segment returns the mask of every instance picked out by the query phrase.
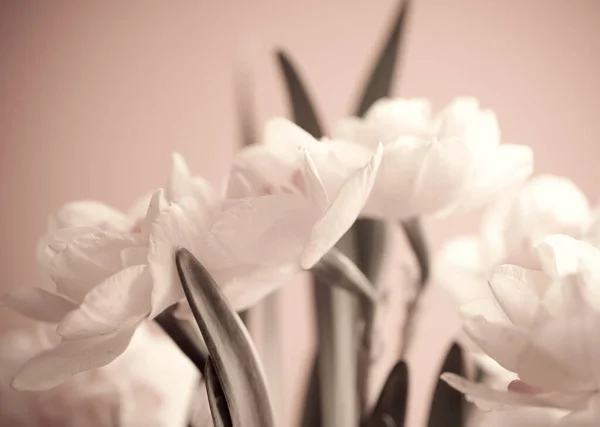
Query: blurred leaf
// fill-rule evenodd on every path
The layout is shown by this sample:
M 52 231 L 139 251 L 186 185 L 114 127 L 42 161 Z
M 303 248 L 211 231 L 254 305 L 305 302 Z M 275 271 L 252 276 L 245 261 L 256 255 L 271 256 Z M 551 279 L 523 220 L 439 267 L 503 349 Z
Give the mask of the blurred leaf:
M 424 287 L 428 281 L 430 272 L 429 257 L 427 245 L 420 218 L 413 218 L 403 222 L 402 225 L 406 236 L 413 251 L 420 268 L 420 288 Z
M 391 32 L 379 56 L 364 90 L 357 110 L 356 115 L 362 117 L 375 101 L 379 99 L 390 95 L 391 91 L 400 43 L 410 7 L 410 1 L 404 0 L 401 5 L 395 22 Z
M 312 364 L 310 374 L 308 386 L 306 390 L 303 407 L 301 427 L 321 427 L 321 404 L 319 379 L 318 356 L 316 356 Z
M 440 379 L 439 378 L 432 401 L 428 425 L 428 427 L 463 427 L 465 418 L 465 400 L 463 395 Z M 446 372 L 454 373 L 464 377 L 465 373 L 462 350 L 458 344 L 454 343 L 449 350 L 439 375 Z
M 307 91 L 300 77 L 293 64 L 286 53 L 278 50 L 277 55 L 280 67 L 285 79 L 289 99 L 292 109 L 292 114 L 294 122 L 316 138 L 323 136 L 323 132 L 315 111 Z
M 224 392 L 223 392 L 210 358 L 206 361 L 206 367 L 204 373 L 204 379 L 210 408 L 213 421 L 214 427 L 232 427 L 232 423 Z
M 399 361 L 392 369 L 383 387 L 378 400 L 369 419 L 363 427 L 404 427 L 407 409 L 409 387 L 409 374 L 407 366 L 404 361 Z
M 257 134 L 255 126 L 256 122 L 254 115 L 252 83 L 250 73 L 248 69 L 242 68 L 237 73 L 235 81 L 235 89 L 237 112 L 240 128 L 240 144 L 242 148 L 248 146 L 255 144 L 257 141 Z
M 233 427 L 274 427 L 273 414 L 262 369 L 247 331 L 238 316 L 232 309 L 216 283 L 198 260 L 187 249 L 179 248 L 176 253 L 177 268 L 184 292 L 196 321 L 207 346 L 213 367 L 226 399 Z
M 363 299 L 370 304 L 376 304 L 379 298 L 372 284 L 356 265 L 349 258 L 336 248 L 331 248 L 312 269 L 314 274 L 318 277 L 320 282 L 324 283 L 327 286 L 333 286 L 342 288 Z

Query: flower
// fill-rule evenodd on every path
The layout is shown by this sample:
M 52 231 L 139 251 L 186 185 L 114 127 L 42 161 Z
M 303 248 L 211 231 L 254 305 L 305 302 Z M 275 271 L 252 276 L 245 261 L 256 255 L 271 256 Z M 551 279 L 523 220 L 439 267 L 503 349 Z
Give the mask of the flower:
M 351 175 L 331 201 L 308 153 L 296 152 L 305 165 L 296 178 L 303 190 L 230 199 L 222 201 L 208 196 L 203 185 L 193 191 L 169 204 L 162 189 L 155 192 L 140 227 L 124 232 L 96 226 L 64 228 L 48 235 L 38 251 L 39 263 L 56 284 L 56 293 L 37 288 L 18 289 L 3 297 L 2 304 L 38 320 L 57 324 L 57 332 L 61 339 L 57 345 L 30 360 L 16 375 L 12 385 L 21 389 L 45 389 L 55 386 L 74 374 L 109 364 L 126 349 L 136 329 L 184 297 L 174 261 L 177 247 L 186 247 L 201 261 L 221 286 L 234 308 L 242 309 L 251 305 L 280 285 L 282 281 L 299 268 L 309 268 L 321 258 L 352 225 L 368 197 L 381 157 L 380 148 L 368 163 Z M 231 188 L 235 187 L 235 180 L 245 180 L 241 172 L 231 178 Z
M 199 381 L 198 374 L 191 364 L 156 326 L 146 325 L 138 329 L 130 345 L 121 358 L 105 367 L 79 375 L 49 391 L 24 393 L 15 391 L 8 387 L 8 381 L 26 358 L 34 357 L 42 351 L 53 346 L 57 338 L 51 327 L 40 324 L 27 330 L 15 331 L 0 340 L 0 424 L 18 427 L 74 427 L 82 426 L 99 427 L 186 426 L 193 391 Z
M 227 197 L 214 216 L 199 214 L 196 204 L 192 201 L 172 205 L 155 222 L 150 239 L 149 264 L 155 283 L 160 283 L 165 291 L 163 299 L 172 303 L 180 295 L 181 287 L 173 260 L 175 251 L 180 246 L 187 248 L 199 259 L 220 285 L 234 308 L 240 310 L 253 304 L 280 285 L 282 280 L 302 268 L 309 269 L 336 243 L 355 221 L 370 193 L 381 159 L 381 149 L 378 149 L 368 162 L 351 174 L 336 193 L 327 193 L 308 151 L 295 151 L 296 159 L 291 156 L 290 161 L 302 164 L 302 168 L 294 171 L 289 178 L 280 181 L 265 179 L 242 167 L 234 167 L 228 183 Z M 279 169 L 267 167 L 259 169 L 265 173 L 278 173 Z
M 500 133 L 494 113 L 488 110 L 481 110 L 477 100 L 469 98 L 457 98 L 435 118 L 431 118 L 431 107 L 427 101 L 420 99 L 382 99 L 376 102 L 367 113 L 364 119 L 352 118 L 342 120 L 333 134 L 335 140 L 322 142 L 332 144 L 331 150 L 336 150 L 339 156 L 345 156 L 346 145 L 340 141 L 349 141 L 367 149 L 376 141 L 382 141 L 385 147 L 381 168 L 370 200 L 364 214 L 389 219 L 404 219 L 421 215 L 453 211 L 489 201 L 499 193 L 520 183 L 532 173 L 532 153 L 529 147 L 500 143 Z
M 600 346 L 596 337 L 600 321 L 600 251 L 588 244 L 565 235 L 553 235 L 547 237 L 535 247 L 540 270 L 531 270 L 509 265 L 498 267 L 490 283 L 493 297 L 472 302 L 462 308 L 465 316 L 464 331 L 485 353 L 505 368 L 519 376 L 504 390 L 473 383 L 452 374 L 444 374 L 443 378 L 452 386 L 477 402 L 493 403 L 497 406 L 548 407 L 570 412 L 558 425 L 597 425 L 600 420 L 600 379 L 594 373 L 600 370 Z
M 208 207 L 217 202 L 212 189 L 201 177 L 192 177 L 182 157 L 174 153 L 171 173 L 165 193 L 161 190 L 155 192 L 150 202 L 146 201 L 146 215 L 138 216 L 139 205 L 126 215 L 98 202 L 75 202 L 64 205 L 50 220 L 49 232 L 38 245 L 37 256 L 40 267 L 54 282 L 55 290 L 51 291 L 41 288 L 20 288 L 6 294 L 0 299 L 0 304 L 39 321 L 56 324 L 56 331 L 61 338 L 54 347 L 42 352 L 22 367 L 13 380 L 14 387 L 21 389 L 47 389 L 55 386 L 76 373 L 106 365 L 119 356 L 127 347 L 137 328 L 145 323 L 152 311 L 155 292 L 147 261 L 147 256 L 151 227 L 161 210 L 171 201 L 193 198 Z M 167 307 L 161 307 L 154 316 Z
M 490 206 L 484 214 L 481 233 L 477 235 L 466 235 L 455 238 L 444 245 L 437 256 L 434 271 L 437 281 L 452 293 L 459 303 L 478 298 L 489 292 L 487 281 L 494 267 L 503 263 L 514 263 L 533 268 L 537 267 L 534 246 L 549 234 L 565 234 L 580 239 L 590 240 L 591 230 L 595 223 L 587 199 L 580 189 L 568 179 L 551 175 L 540 175 L 528 181 L 518 190 L 509 194 Z

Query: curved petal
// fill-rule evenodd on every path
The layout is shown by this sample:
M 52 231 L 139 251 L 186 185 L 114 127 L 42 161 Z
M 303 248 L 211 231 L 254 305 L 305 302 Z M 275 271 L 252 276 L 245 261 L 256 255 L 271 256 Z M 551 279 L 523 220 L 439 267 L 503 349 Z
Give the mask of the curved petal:
M 490 322 L 484 319 L 481 315 L 464 321 L 464 331 L 483 351 L 505 368 L 513 372 L 517 372 L 518 365 L 521 355 L 528 345 L 531 339 L 529 335 L 522 331 L 511 326 Z
M 534 272 L 520 267 L 509 265 L 504 265 L 495 269 L 494 274 L 489 283 L 492 291 L 496 299 L 512 323 L 521 327 L 527 327 L 532 323 L 538 307 L 542 300 L 543 294 L 550 284 Z
M 227 281 L 222 288 L 222 291 L 233 308 L 238 312 L 245 310 L 251 307 L 287 282 L 299 269 L 296 264 L 289 264 L 279 267 L 260 269 L 255 271 L 232 279 Z
M 107 365 L 120 355 L 127 347 L 135 331 L 135 326 L 114 334 L 71 341 L 63 341 L 56 347 L 40 354 L 28 361 L 19 371 L 11 383 L 12 387 L 18 390 L 29 391 L 47 390 L 65 381 L 77 373 Z
M 0 307 L 5 307 L 10 308 L 23 315 L 36 320 L 53 323 L 57 323 L 70 311 L 76 308 L 77 305 L 65 298 L 40 288 L 31 287 L 27 288 L 17 289 L 7 293 L 0 298 Z
M 213 188 L 206 180 L 201 177 L 193 177 L 183 157 L 178 153 L 172 153 L 172 162 L 171 173 L 165 193 L 166 199 L 170 202 L 175 202 L 187 197 L 194 197 L 201 203 L 206 205 L 211 204 L 215 197 Z
M 47 237 L 38 249 L 38 261 L 43 269 L 52 277 L 56 284 L 58 292 L 75 301 L 79 301 L 90 289 L 122 268 L 120 252 L 125 248 L 139 244 L 133 235 L 87 227 L 79 227 L 60 230 Z
M 383 148 L 380 144 L 370 161 L 362 168 L 356 171 L 344 184 L 325 213 L 312 229 L 309 240 L 300 256 L 300 263 L 303 269 L 310 269 L 327 251 L 331 249 L 356 220 L 368 199 L 374 184 L 383 154 Z
M 381 165 L 371 198 L 366 209 L 366 214 L 392 220 L 403 219 L 432 213 L 444 209 L 453 204 L 462 193 L 471 163 L 470 153 L 465 145 L 459 142 L 446 141 L 442 143 L 425 141 L 415 138 L 404 137 L 385 146 Z
M 153 194 L 148 204 L 146 212 L 141 224 L 141 229 L 142 235 L 146 238 L 148 238 L 150 234 L 152 225 L 162 210 L 169 206 L 163 189 L 157 189 Z
M 63 228 L 89 226 L 99 227 L 103 229 L 121 231 L 127 231 L 132 227 L 133 223 L 130 218 L 123 213 L 101 202 L 88 200 L 69 202 L 64 205 L 53 215 L 49 218 L 49 231 L 53 232 Z
M 159 314 L 166 308 L 183 298 L 183 293 L 175 265 L 175 252 L 178 247 L 184 247 L 202 259 L 205 251 L 203 248 L 211 221 L 209 212 L 200 205 L 195 199 L 187 198 L 163 210 L 152 225 L 149 241 L 148 263 L 153 282 L 153 287 L 151 295 L 152 308 L 150 316 L 152 318 Z
M 508 405 L 513 406 L 550 407 L 554 407 L 554 403 L 545 399 L 543 395 L 531 395 L 494 389 L 482 384 L 478 384 L 470 381 L 455 374 L 445 373 L 441 375 L 441 379 L 457 390 L 466 395 L 477 403 L 480 401 L 494 403 L 504 406 Z
M 583 392 L 596 392 L 600 383 L 600 340 L 597 333 L 600 323 L 600 317 L 584 311 L 582 315 L 548 322 L 536 329 L 531 342 L 520 355 L 516 371 L 523 381 L 537 387 L 552 391 L 572 393 Z
M 139 265 L 127 268 L 112 276 L 94 288 L 87 294 L 79 307 L 67 314 L 57 327 L 57 333 L 66 339 L 77 339 L 101 335 L 108 335 L 138 323 L 150 313 L 150 297 L 152 289 L 152 284 L 147 265 Z
M 591 245 L 585 242 L 577 240 L 567 235 L 550 235 L 535 246 L 542 268 L 547 275 L 557 280 L 571 274 L 579 273 L 582 269 L 586 269 L 597 278 L 600 278 L 600 274 L 597 269 L 600 264 L 600 251 Z

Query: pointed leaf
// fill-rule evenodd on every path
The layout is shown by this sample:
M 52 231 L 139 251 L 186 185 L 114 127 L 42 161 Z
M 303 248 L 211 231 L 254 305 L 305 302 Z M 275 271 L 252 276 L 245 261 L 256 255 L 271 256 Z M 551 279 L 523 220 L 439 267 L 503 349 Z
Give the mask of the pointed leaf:
M 378 400 L 368 421 L 364 427 L 404 427 L 407 409 L 409 386 L 409 375 L 407 366 L 404 361 L 399 361 L 392 369 L 383 387 Z
M 179 248 L 176 253 L 177 268 L 184 292 L 208 349 L 214 369 L 227 401 L 233 427 L 274 427 L 273 413 L 266 385 L 265 377 L 247 331 L 212 278 L 202 265 L 187 249 Z
M 402 224 L 405 234 L 412 249 L 419 265 L 421 278 L 420 283 L 421 288 L 425 286 L 429 278 L 430 270 L 429 257 L 427 245 L 420 218 L 414 218 L 404 221 Z
M 213 421 L 214 427 L 232 427 L 233 425 L 227 404 L 225 395 L 217 377 L 214 367 L 210 358 L 208 358 L 206 364 L 204 375 L 204 379 L 206 386 L 207 395 Z
M 255 126 L 256 122 L 253 105 L 253 94 L 251 78 L 249 70 L 243 68 L 237 75 L 235 82 L 235 88 L 237 112 L 240 128 L 240 146 L 243 148 L 257 143 L 257 134 Z
M 364 274 L 375 287 L 377 287 L 378 277 L 381 267 L 385 250 L 386 236 L 386 226 L 385 222 L 376 220 L 359 218 L 354 225 L 356 235 L 358 260 L 357 264 Z
M 409 0 L 404 0 L 402 3 L 394 25 L 385 45 L 374 67 L 369 80 L 364 89 L 357 111 L 357 116 L 363 116 L 374 102 L 379 99 L 390 95 L 400 42 L 405 27 L 410 5 Z
M 428 427 L 462 427 L 466 418 L 465 415 L 465 400 L 462 393 L 452 388 L 445 382 L 439 379 L 433 398 L 429 418 Z M 449 350 L 440 373 L 453 373 L 464 377 L 463 352 L 459 345 L 455 343 Z
M 351 292 L 356 295 L 365 299 L 372 304 L 376 304 L 379 298 L 378 294 L 371 283 L 354 263 L 349 258 L 336 248 L 331 248 L 312 269 L 314 273 L 319 279 L 319 281 L 329 286 L 334 286 L 342 288 Z
M 279 64 L 284 76 L 288 92 L 289 100 L 291 105 L 294 122 L 316 138 L 323 136 L 323 132 L 315 111 L 306 89 L 296 69 L 286 53 L 278 50 L 277 55 Z

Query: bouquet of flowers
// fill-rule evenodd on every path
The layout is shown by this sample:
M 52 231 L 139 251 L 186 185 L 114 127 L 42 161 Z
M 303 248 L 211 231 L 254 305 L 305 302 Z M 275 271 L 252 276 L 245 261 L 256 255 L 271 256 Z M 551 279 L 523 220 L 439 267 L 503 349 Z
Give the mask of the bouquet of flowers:
M 566 178 L 547 176 L 532 177 L 533 155 L 527 146 L 502 143 L 496 117 L 472 98 L 458 98 L 435 115 L 426 99 L 388 98 L 408 9 L 404 2 L 353 116 L 341 120 L 326 137 L 301 77 L 286 52 L 277 53 L 288 91 L 294 121 L 276 117 L 266 124 L 261 142 L 255 144 L 249 108 L 243 109 L 244 146 L 236 156 L 221 191 L 191 173 L 181 155 L 175 153 L 166 186 L 142 197 L 125 213 L 96 201 L 68 202 L 50 217 L 47 233 L 39 242 L 36 262 L 53 282 L 53 287 L 21 288 L 4 295 L 0 304 L 37 321 L 36 326 L 5 336 L 1 342 L 0 422 L 4 426 L 167 426 L 270 427 L 282 424 L 278 382 L 283 374 L 277 357 L 258 358 L 247 321 L 258 307 L 270 314 L 270 327 L 277 328 L 280 321 L 273 314 L 278 289 L 304 271 L 312 277 L 318 344 L 304 402 L 302 427 L 404 427 L 413 377 L 405 358 L 414 334 L 420 298 L 426 286 L 442 286 L 455 297 L 464 319 L 464 329 L 446 354 L 429 410 L 428 427 L 496 426 L 600 426 L 600 276 L 600 221 L 579 189 Z M 389 295 L 379 276 L 391 226 L 403 231 L 418 269 L 400 285 L 408 290 L 398 358 L 381 389 L 372 389 L 371 373 L 383 338 L 378 322 Z M 486 205 L 481 232 L 450 241 L 433 257 L 421 227 L 424 218 L 444 216 Z

